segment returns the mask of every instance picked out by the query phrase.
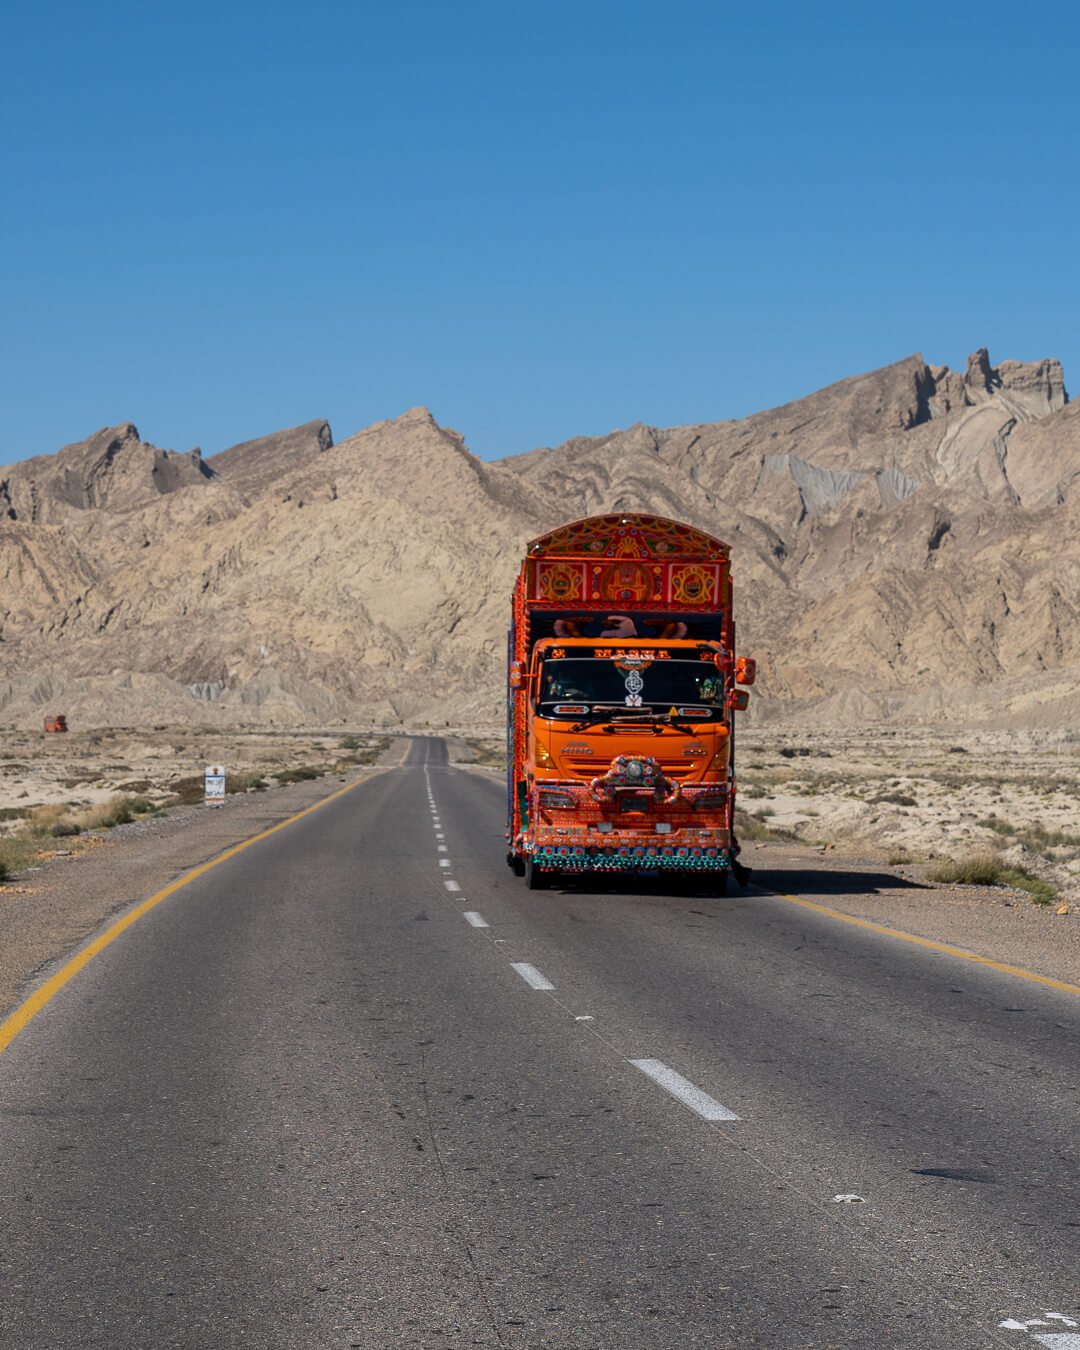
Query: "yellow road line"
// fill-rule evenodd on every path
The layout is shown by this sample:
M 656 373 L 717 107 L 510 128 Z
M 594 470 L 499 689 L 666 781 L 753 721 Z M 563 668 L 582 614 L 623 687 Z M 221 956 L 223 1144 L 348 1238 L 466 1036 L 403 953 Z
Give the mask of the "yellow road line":
M 250 847 L 316 811 L 371 779 L 373 772 L 368 774 L 260 833 L 230 848 L 218 856 L 192 870 L 129 911 L 73 957 L 0 1023 L 0 1054 L 4 1051 L 33 1018 L 54 998 L 56 994 L 96 956 L 149 911 L 191 882 Z
M 898 939 L 936 952 L 955 957 L 1038 984 L 1080 997 L 1080 986 L 1041 975 L 1013 965 L 993 960 L 954 946 L 927 939 L 856 917 L 811 901 L 785 893 L 761 890 L 762 892 L 820 914 L 886 936 Z

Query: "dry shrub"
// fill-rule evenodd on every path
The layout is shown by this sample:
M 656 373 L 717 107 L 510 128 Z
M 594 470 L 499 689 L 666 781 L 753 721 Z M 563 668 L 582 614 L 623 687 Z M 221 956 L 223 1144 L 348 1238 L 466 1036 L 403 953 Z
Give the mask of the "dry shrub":
M 273 775 L 281 784 L 285 784 L 315 780 L 325 775 L 327 771 L 325 767 L 305 766 L 297 766 L 292 768 L 275 772 Z
M 203 775 L 194 775 L 173 780 L 169 785 L 173 794 L 164 805 L 168 806 L 200 803 L 204 800 L 205 788 L 205 780 Z
M 1041 822 L 1025 823 L 1012 822 L 992 815 L 977 821 L 978 826 L 991 830 L 1004 837 L 1021 843 L 1031 852 L 1050 857 L 1053 849 L 1080 847 L 1080 836 L 1067 830 L 1046 827 Z
M 38 846 L 26 836 L 0 837 L 0 883 L 6 881 L 14 873 L 31 863 L 38 855 Z
M 122 795 L 116 795 L 107 801 L 81 809 L 75 816 L 75 822 L 81 830 L 88 830 L 108 828 L 129 822 L 135 818 L 130 799 Z
M 105 802 L 73 810 L 67 805 L 59 804 L 37 807 L 29 815 L 27 830 L 32 837 L 66 837 L 86 830 L 105 829 L 131 822 L 138 815 L 147 813 L 155 809 L 153 801 L 146 797 L 117 794 Z
M 1034 876 L 1022 868 L 1008 866 L 996 852 L 984 850 L 957 861 L 937 864 L 928 874 L 932 880 L 953 884 L 1013 887 L 1027 892 L 1036 904 L 1049 904 L 1057 897 L 1057 889 L 1051 884 Z
M 798 836 L 791 830 L 781 827 L 766 825 L 759 816 L 751 814 L 740 809 L 736 809 L 734 825 L 737 836 L 742 841 L 797 840 Z
M 981 885 L 987 886 L 999 884 L 1005 866 L 997 853 L 991 850 L 980 850 L 958 860 L 941 862 L 930 869 L 929 875 L 932 880 L 952 884 Z
M 30 810 L 27 817 L 26 831 L 31 837 L 38 838 L 55 834 L 58 827 L 63 828 L 68 821 L 70 813 L 68 807 L 63 804 L 51 804 L 34 807 Z

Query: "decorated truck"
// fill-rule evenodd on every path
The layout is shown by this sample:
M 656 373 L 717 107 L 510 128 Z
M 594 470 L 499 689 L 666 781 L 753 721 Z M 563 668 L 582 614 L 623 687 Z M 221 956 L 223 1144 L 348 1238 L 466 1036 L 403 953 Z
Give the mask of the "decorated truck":
M 508 863 L 532 890 L 559 873 L 671 874 L 721 894 L 732 871 L 743 881 L 734 831 L 735 787 L 734 757 L 735 712 L 746 708 L 756 669 L 751 658 L 736 657 L 728 545 L 688 525 L 647 514 L 589 516 L 530 541 L 513 593 L 508 646 Z

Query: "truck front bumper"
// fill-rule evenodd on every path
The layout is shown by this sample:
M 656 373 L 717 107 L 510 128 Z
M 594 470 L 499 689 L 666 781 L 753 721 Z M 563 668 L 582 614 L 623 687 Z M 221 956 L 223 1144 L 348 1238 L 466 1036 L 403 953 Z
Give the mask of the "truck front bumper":
M 709 846 L 625 843 L 604 846 L 570 843 L 539 844 L 532 850 L 533 864 L 545 870 L 592 872 L 619 872 L 657 870 L 670 871 L 721 871 L 731 867 L 731 858 L 729 849 Z

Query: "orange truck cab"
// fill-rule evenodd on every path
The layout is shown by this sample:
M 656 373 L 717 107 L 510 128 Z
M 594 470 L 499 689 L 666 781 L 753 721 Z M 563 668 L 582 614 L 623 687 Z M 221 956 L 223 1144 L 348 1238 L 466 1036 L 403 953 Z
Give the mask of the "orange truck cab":
M 755 673 L 753 660 L 735 657 L 728 545 L 698 530 L 660 517 L 638 514 L 596 516 L 568 524 L 530 543 L 515 586 L 508 644 L 508 863 L 534 889 L 555 873 L 662 873 L 694 877 L 702 887 L 722 892 L 732 870 L 741 875 L 735 831 L 734 714 L 746 706 Z

